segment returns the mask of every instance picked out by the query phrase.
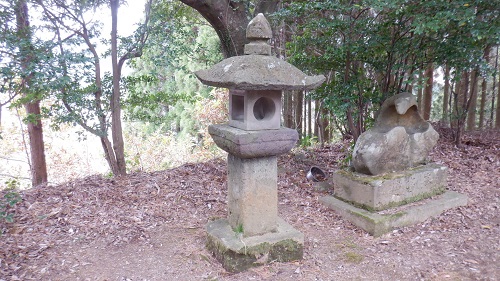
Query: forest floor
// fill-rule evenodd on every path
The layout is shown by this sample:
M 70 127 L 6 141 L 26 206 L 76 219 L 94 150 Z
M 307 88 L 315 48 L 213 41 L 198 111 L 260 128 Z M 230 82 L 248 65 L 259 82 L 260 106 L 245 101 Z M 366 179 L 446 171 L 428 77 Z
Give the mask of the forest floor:
M 14 213 L 14 223 L 0 222 L 0 228 L 5 232 L 0 238 L 0 280 L 131 280 L 136 281 L 157 280 L 500 280 L 500 135 L 499 131 L 479 132 L 465 135 L 463 148 L 456 148 L 452 143 L 446 130 L 440 130 L 441 139 L 431 155 L 431 160 L 449 167 L 448 189 L 465 194 L 469 197 L 468 205 L 449 210 L 437 217 L 413 226 L 401 228 L 377 238 L 372 237 L 318 202 L 325 193 L 316 190 L 306 178 L 306 172 L 313 165 L 321 167 L 328 173 L 338 169 L 346 155 L 347 142 L 321 148 L 297 150 L 279 157 L 279 215 L 305 235 L 304 260 L 285 263 L 275 262 L 236 274 L 227 273 L 205 248 L 206 235 L 205 226 L 210 220 L 227 216 L 226 160 L 216 159 L 205 163 L 187 164 L 174 169 L 150 173 L 133 173 L 125 177 L 115 178 L 92 176 L 56 186 L 38 187 L 22 192 L 23 200 L 8 211 Z

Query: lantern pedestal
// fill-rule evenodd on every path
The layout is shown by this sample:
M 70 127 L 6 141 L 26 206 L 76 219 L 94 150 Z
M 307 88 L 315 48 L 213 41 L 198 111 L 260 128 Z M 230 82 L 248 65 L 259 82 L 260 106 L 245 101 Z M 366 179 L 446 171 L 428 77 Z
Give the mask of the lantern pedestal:
M 309 90 L 317 87 L 325 81 L 325 76 L 308 76 L 290 64 L 278 58 L 271 56 L 271 47 L 266 43 L 272 36 L 271 26 L 262 13 L 258 15 L 249 24 L 246 31 L 249 42 L 245 47 L 245 55 L 228 58 L 208 69 L 197 71 L 196 76 L 206 85 L 229 88 L 229 124 L 209 126 L 209 133 L 220 148 L 228 152 L 228 218 L 210 222 L 207 226 L 208 240 L 206 245 L 227 271 L 237 272 L 272 261 L 289 261 L 302 259 L 303 253 L 304 235 L 278 217 L 277 180 L 277 156 L 291 150 L 296 144 L 299 138 L 296 130 L 281 127 L 281 113 L 282 109 L 281 96 L 283 90 Z
M 298 142 L 298 134 L 296 130 L 285 128 L 273 130 L 248 131 L 222 124 L 209 126 L 209 131 L 213 139 L 219 147 L 228 152 L 228 218 L 211 222 L 207 225 L 208 239 L 207 246 L 227 271 L 238 272 L 269 261 L 288 261 L 302 259 L 304 235 L 278 217 L 277 178 L 277 155 L 288 152 Z
M 273 261 L 284 262 L 302 259 L 303 253 L 304 235 L 280 218 L 277 218 L 276 231 L 255 236 L 245 237 L 240 233 L 233 230 L 227 219 L 221 219 L 207 223 L 207 248 L 211 252 L 227 271 L 232 272 L 240 272 L 252 267 L 264 264 Z

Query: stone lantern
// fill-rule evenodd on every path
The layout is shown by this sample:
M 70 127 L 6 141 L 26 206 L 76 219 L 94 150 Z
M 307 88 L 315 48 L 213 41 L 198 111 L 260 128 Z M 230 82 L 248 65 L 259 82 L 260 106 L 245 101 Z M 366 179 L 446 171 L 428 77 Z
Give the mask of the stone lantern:
M 245 45 L 245 54 L 241 56 L 231 57 L 215 65 L 210 69 L 197 71 L 196 76 L 206 85 L 229 88 L 229 124 L 209 125 L 209 132 L 217 145 L 228 153 L 228 218 L 210 222 L 207 226 L 208 238 L 207 247 L 228 271 L 237 272 L 268 261 L 288 261 L 302 258 L 303 248 L 303 234 L 278 217 L 277 182 L 277 156 L 287 152 L 295 146 L 298 139 L 297 130 L 281 127 L 281 111 L 282 107 L 281 96 L 283 90 L 306 90 L 315 88 L 324 82 L 324 76 L 308 76 L 292 65 L 271 55 L 271 46 L 267 44 L 272 35 L 271 27 L 263 14 L 258 14 L 248 25 L 246 33 L 249 43 Z

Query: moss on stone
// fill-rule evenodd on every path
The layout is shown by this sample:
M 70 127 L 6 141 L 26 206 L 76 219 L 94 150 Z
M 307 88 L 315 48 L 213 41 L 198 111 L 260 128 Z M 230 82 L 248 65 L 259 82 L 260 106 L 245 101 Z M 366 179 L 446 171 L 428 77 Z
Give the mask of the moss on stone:
M 358 173 L 354 171 L 350 170 L 340 170 L 336 171 L 337 174 L 345 176 L 352 180 L 360 182 L 366 184 L 370 184 L 377 181 L 390 180 L 407 177 L 411 175 L 415 172 L 422 170 L 429 166 L 435 167 L 430 164 L 427 165 L 422 165 L 411 167 L 401 171 L 391 172 L 381 174 L 377 175 L 370 175 Z
M 388 220 L 393 221 L 406 215 L 408 213 L 404 212 L 396 212 L 398 213 L 387 215 L 385 215 L 383 216 L 388 218 Z
M 437 195 L 439 195 L 445 192 L 447 190 L 443 187 L 439 187 L 434 190 L 430 192 L 421 193 L 412 197 L 410 197 L 400 201 L 394 201 L 387 204 L 374 209 L 374 211 L 380 211 L 405 205 L 423 200 L 431 197 Z
M 222 265 L 227 271 L 232 272 L 240 272 L 249 269 L 253 264 L 256 260 L 255 256 L 246 255 L 244 254 L 238 253 L 229 249 L 221 243 L 217 241 L 213 237 L 209 237 L 207 241 L 206 247 L 215 257 Z
M 360 203 L 348 200 L 338 196 L 333 195 L 337 199 L 347 203 L 357 208 L 363 209 L 372 213 L 389 209 L 405 205 L 416 202 L 444 193 L 447 189 L 443 186 L 442 186 L 435 189 L 431 192 L 427 192 L 421 193 L 412 197 L 410 197 L 400 201 L 394 201 L 384 205 L 374 208 L 370 206 Z
M 292 239 L 287 239 L 279 242 L 273 245 L 270 252 L 269 258 L 275 261 L 284 262 L 302 259 L 303 255 L 303 245 L 297 242 Z
M 335 198 L 349 204 L 357 208 L 363 209 L 370 212 L 374 212 L 377 211 L 373 208 L 367 205 L 359 203 L 352 201 L 347 200 L 341 197 L 339 197 L 335 195 L 333 195 Z
M 302 259 L 303 255 L 303 245 L 292 239 L 288 239 L 272 244 L 265 242 L 259 244 L 251 247 L 245 247 L 237 251 L 232 250 L 225 246 L 215 238 L 208 236 L 206 247 L 222 265 L 228 272 L 239 272 L 244 271 L 250 268 L 266 262 L 273 261 L 285 262 Z M 267 260 L 259 260 L 260 257 L 267 256 Z
M 388 173 L 377 175 L 367 175 L 354 172 L 353 171 L 339 170 L 337 173 L 344 176 L 349 178 L 351 180 L 357 181 L 365 184 L 369 184 L 376 181 L 386 180 L 390 180 L 404 177 L 407 175 L 403 173 Z
M 368 214 L 362 211 L 361 212 L 355 211 L 351 211 L 352 214 L 357 216 L 370 223 L 375 225 L 380 223 L 380 220 L 377 220 L 370 215 L 374 214 L 376 213 Z

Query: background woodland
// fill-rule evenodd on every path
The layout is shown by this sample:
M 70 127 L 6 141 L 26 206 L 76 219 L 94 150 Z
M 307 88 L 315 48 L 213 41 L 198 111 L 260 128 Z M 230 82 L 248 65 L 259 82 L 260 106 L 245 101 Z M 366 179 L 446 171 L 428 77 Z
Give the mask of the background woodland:
M 354 141 L 372 125 L 378 108 L 386 98 L 401 92 L 411 92 L 416 95 L 423 118 L 450 130 L 457 148 L 462 145 L 464 131 L 500 129 L 499 83 L 500 5 L 499 1 L 410 1 L 404 0 L 356 1 L 200 0 L 146 0 L 142 21 L 130 36 L 120 36 L 117 31 L 126 18 L 117 16 L 120 6 L 128 4 L 124 1 L 0 0 L 0 77 L 0 173 L 2 186 L 17 187 L 23 179 L 29 178 L 32 186 L 51 182 L 50 175 L 60 181 L 96 172 L 119 176 L 135 170 L 153 171 L 221 156 L 205 129 L 209 124 L 225 122 L 227 112 L 225 90 L 202 86 L 193 75 L 193 71 L 209 67 L 226 57 L 241 55 L 245 42 L 245 30 L 250 18 L 262 12 L 271 20 L 274 36 L 271 42 L 275 55 L 290 62 L 310 74 L 324 74 L 328 79 L 318 90 L 307 92 L 291 92 L 284 95 L 283 126 L 298 129 L 301 146 L 323 145 L 341 140 Z M 81 172 L 82 161 L 77 152 L 90 137 L 101 147 L 97 154 L 95 144 L 87 149 L 95 154 L 86 157 L 88 163 Z M 64 143 L 77 143 L 73 146 L 52 148 L 44 140 L 62 137 Z M 105 35 L 98 11 L 110 16 L 111 33 Z M 15 118 L 16 126 L 11 126 L 1 119 L 7 110 Z M 13 167 L 20 162 L 30 174 Z M 94 168 L 92 162 L 103 162 Z

